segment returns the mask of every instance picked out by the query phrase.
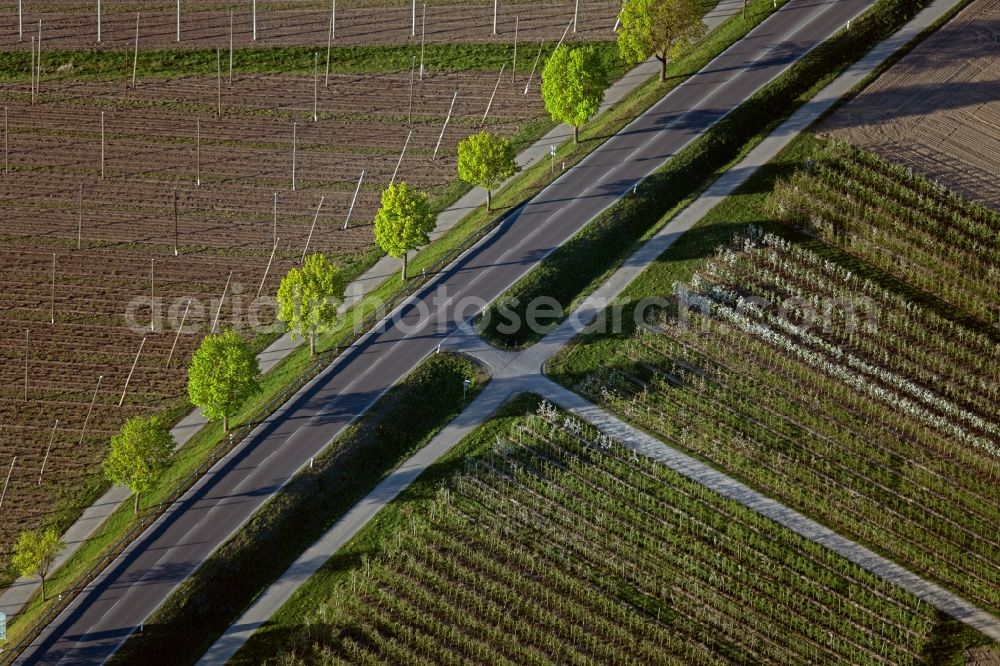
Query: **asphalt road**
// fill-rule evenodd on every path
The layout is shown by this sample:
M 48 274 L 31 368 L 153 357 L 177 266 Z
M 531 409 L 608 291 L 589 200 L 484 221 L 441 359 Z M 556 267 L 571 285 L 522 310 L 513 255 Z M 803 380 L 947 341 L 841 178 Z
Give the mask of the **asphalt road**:
M 43 633 L 18 660 L 18 664 L 102 663 L 193 570 L 303 465 L 458 327 L 554 249 L 716 121 L 818 43 L 870 5 L 875 0 L 792 0 L 783 8 L 564 175 L 397 310 L 386 324 L 369 333 L 252 433 L 90 585 Z

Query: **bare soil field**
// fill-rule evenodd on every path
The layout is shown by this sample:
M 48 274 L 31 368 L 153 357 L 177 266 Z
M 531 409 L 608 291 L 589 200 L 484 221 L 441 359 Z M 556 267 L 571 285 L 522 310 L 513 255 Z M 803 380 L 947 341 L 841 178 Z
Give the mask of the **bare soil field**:
M 160 0 L 106 1 L 102 2 L 101 41 L 97 41 L 96 3 L 92 1 L 38 0 L 24 3 L 20 35 L 16 4 L 4 12 L 0 22 L 0 49 L 27 49 L 42 20 L 44 47 L 62 49 L 97 48 L 119 48 L 135 40 L 136 12 L 140 13 L 140 48 L 181 48 L 229 46 L 231 5 L 210 0 L 185 0 L 181 5 L 180 42 L 177 38 L 177 4 Z M 415 36 L 413 28 L 413 6 L 408 2 L 361 1 L 337 3 L 333 45 L 357 45 L 419 43 L 424 19 L 427 43 L 513 41 L 516 24 L 519 40 L 558 40 L 574 16 L 575 1 L 498 3 L 496 36 L 493 32 L 493 4 L 489 2 L 427 2 L 425 20 L 423 1 L 417 3 Z M 327 45 L 333 5 L 329 2 L 257 2 L 257 35 L 254 41 L 252 3 L 243 3 L 232 14 L 234 41 L 237 47 L 264 47 L 314 45 Z M 575 39 L 614 40 L 613 29 L 620 4 L 609 0 L 584 0 L 579 3 Z
M 247 76 L 222 85 L 223 116 L 217 118 L 218 90 L 215 77 L 144 81 L 126 95 L 120 82 L 44 82 L 33 106 L 27 82 L 0 90 L 0 105 L 8 108 L 8 174 L 0 167 L 0 463 L 4 477 L 13 457 L 17 457 L 0 519 L 0 567 L 18 530 L 48 522 L 54 511 L 62 524 L 101 486 L 99 464 L 110 437 L 129 416 L 169 407 L 185 394 L 187 360 L 219 311 L 219 326 L 273 321 L 273 304 L 250 305 L 262 284 L 275 236 L 280 240 L 262 294 L 273 295 L 282 276 L 300 259 L 316 218 L 309 246 L 351 269 L 372 256 L 372 220 L 411 129 L 412 135 L 396 177 L 438 195 L 454 180 L 457 142 L 478 128 L 497 79 L 495 74 L 430 73 L 414 86 L 412 122 L 408 124 L 409 73 L 392 76 L 331 76 L 328 89 L 319 80 L 318 121 L 313 121 L 313 77 Z M 505 75 L 485 125 L 493 131 L 511 137 L 544 115 L 537 88 L 527 95 Z M 342 228 L 362 169 L 366 175 L 348 229 Z M 151 324 L 148 300 L 136 302 L 129 327 L 129 303 L 151 295 L 163 318 Z M 455 91 L 459 93 L 436 160 L 431 159 Z M 169 367 L 176 329 L 189 298 L 193 303 Z M 56 418 L 60 421 L 40 483 L 40 471 Z M 140 344 L 142 349 L 121 408 L 119 404 Z M 101 175 L 101 111 L 104 115 L 104 179 Z M 174 192 L 177 200 L 177 257 L 174 253 Z M 291 190 L 293 131 L 295 136 L 295 190 Z M 274 192 L 277 196 L 277 225 L 273 218 Z M 233 272 L 221 309 L 218 303 Z
M 827 121 L 821 128 L 823 134 L 841 139 L 905 165 L 936 180 L 948 188 L 1000 211 L 1000 61 L 997 57 L 1000 41 L 1000 0 L 975 0 L 948 24 L 927 39 Z

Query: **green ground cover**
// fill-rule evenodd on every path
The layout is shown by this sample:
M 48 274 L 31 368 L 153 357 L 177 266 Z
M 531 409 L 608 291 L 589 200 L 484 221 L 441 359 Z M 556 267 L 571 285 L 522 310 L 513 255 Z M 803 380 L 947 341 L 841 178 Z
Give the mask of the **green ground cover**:
M 791 663 L 947 663 L 978 638 L 905 592 L 812 543 L 596 433 L 593 429 L 527 396 L 516 400 L 425 474 L 298 591 L 295 597 L 235 656 L 236 664 L 481 663 Z

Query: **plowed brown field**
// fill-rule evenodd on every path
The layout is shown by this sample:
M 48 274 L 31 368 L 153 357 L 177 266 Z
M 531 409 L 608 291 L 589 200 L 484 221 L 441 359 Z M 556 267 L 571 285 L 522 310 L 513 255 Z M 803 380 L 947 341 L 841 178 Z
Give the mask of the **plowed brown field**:
M 827 121 L 820 129 L 824 133 L 873 151 L 891 160 L 904 164 L 936 180 L 948 188 L 1000 211 L 1000 57 L 1000 0 L 975 0 L 948 24 L 927 39 Z
M 177 4 L 160 0 L 105 0 L 102 4 L 101 47 L 118 48 L 135 39 L 136 13 L 140 13 L 140 47 L 145 48 L 184 48 L 228 45 L 232 9 L 234 41 L 237 47 L 264 47 L 326 44 L 329 35 L 332 2 L 257 2 L 257 39 L 253 42 L 252 3 L 248 0 L 237 7 L 214 0 L 184 0 L 181 4 L 181 40 L 177 42 Z M 428 44 L 454 42 L 513 41 L 516 16 L 519 40 L 557 40 L 574 15 L 574 1 L 547 2 L 535 0 L 513 3 L 500 0 L 497 13 L 497 35 L 493 35 L 493 3 L 488 0 L 475 2 L 428 2 L 426 10 L 426 40 Z M 16 5 L 4 10 L 0 23 L 0 49 L 27 48 L 40 20 L 43 26 L 43 39 L 47 48 L 71 49 L 97 47 L 96 0 L 36 0 L 24 3 L 21 44 L 18 40 L 18 18 Z M 412 4 L 408 1 L 384 3 L 377 0 L 338 1 L 334 35 L 335 45 L 363 45 L 419 42 L 424 13 L 422 0 L 417 2 L 416 33 L 414 37 Z M 611 40 L 619 4 L 606 0 L 582 0 L 579 5 L 576 38 Z
M 248 305 L 260 286 L 273 244 L 272 193 L 278 192 L 277 224 L 278 250 L 263 291 L 273 296 L 280 278 L 301 256 L 321 196 L 325 198 L 309 249 L 330 253 L 339 263 L 350 266 L 372 250 L 371 222 L 410 129 L 413 133 L 397 176 L 434 194 L 454 180 L 457 142 L 478 128 L 497 78 L 495 74 L 431 73 L 415 86 L 412 123 L 407 125 L 409 74 L 331 77 L 329 88 L 319 85 L 319 121 L 313 123 L 313 77 L 247 76 L 222 85 L 223 116 L 217 118 L 217 82 L 214 77 L 143 81 L 126 95 L 120 82 L 43 81 L 38 102 L 31 106 L 28 84 L 11 84 L 0 90 L 0 105 L 8 108 L 10 173 L 0 175 L 0 476 L 5 476 L 13 455 L 18 457 L 0 516 L 0 565 L 4 565 L 17 531 L 44 523 L 57 511 L 63 524 L 100 484 L 99 465 L 109 438 L 129 416 L 171 405 L 185 390 L 187 360 L 214 316 L 230 271 L 232 279 L 219 324 L 248 324 Z M 509 137 L 544 114 L 536 88 L 527 95 L 504 76 L 486 126 Z M 177 322 L 188 298 L 194 300 L 170 368 L 165 367 L 176 331 L 163 320 L 150 332 L 148 303 L 132 309 L 139 331 L 126 326 L 129 302 L 149 295 L 151 268 L 153 296 Z M 455 90 L 459 94 L 437 160 L 430 159 Z M 366 177 L 348 230 L 342 228 L 361 170 Z M 41 485 L 39 471 L 55 419 L 60 423 Z M 142 338 L 146 340 L 122 407 L 117 407 Z M 291 191 L 293 122 L 296 126 L 296 189 Z M 105 125 L 105 178 L 101 179 L 101 110 Z M 178 256 L 174 256 L 174 190 L 178 201 Z M 84 437 L 81 433 L 99 376 L 101 383 Z M 200 187 L 198 177 L 196 122 L 200 122 Z M 262 320 L 273 319 L 273 308 L 263 306 L 257 313 Z M 27 401 L 25 397 L 25 348 L 27 352 Z

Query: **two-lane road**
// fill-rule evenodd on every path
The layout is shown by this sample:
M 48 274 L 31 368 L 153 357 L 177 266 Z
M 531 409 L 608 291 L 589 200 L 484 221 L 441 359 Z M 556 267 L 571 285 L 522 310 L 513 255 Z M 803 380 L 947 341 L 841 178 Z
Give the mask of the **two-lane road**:
M 363 338 L 249 436 L 92 583 L 20 657 L 22 663 L 101 663 L 180 583 L 289 478 L 462 323 L 528 271 L 537 262 L 734 107 L 871 4 L 874 0 L 791 0 L 787 5 L 564 175 L 397 310 L 392 320 Z

